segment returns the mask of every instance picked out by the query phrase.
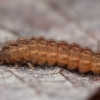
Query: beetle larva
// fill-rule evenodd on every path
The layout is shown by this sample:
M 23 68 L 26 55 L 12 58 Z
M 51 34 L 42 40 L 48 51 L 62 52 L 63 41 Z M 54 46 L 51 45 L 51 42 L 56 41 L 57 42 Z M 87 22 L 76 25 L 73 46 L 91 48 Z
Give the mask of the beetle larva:
M 3 62 L 1 61 L 8 63 L 28 63 L 30 64 L 28 65 L 36 64 L 40 65 L 44 65 L 46 62 L 48 65 L 52 65 L 56 64 L 60 66 L 67 66 L 68 69 L 73 70 L 77 68 L 78 68 L 81 73 L 85 73 L 86 72 L 91 71 L 95 74 L 100 74 L 100 53 L 93 53 L 93 51 L 88 48 L 81 48 L 78 44 L 74 43 L 69 45 L 68 43 L 64 41 L 58 42 L 58 43 L 51 39 L 49 40 L 44 39 L 46 38 L 40 37 L 37 39 L 34 37 L 29 38 L 31 39 L 20 38 L 16 41 L 10 41 L 1 46 L 0 47 L 0 61 Z M 29 62 L 33 63 L 31 64 Z

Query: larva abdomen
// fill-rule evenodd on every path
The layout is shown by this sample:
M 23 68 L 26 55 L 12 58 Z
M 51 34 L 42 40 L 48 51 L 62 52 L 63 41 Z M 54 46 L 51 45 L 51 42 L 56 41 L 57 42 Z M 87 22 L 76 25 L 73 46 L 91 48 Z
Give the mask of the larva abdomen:
M 59 66 L 63 66 L 67 65 L 68 61 L 69 48 L 68 43 L 67 43 L 63 41 L 59 42 L 58 42 L 57 55 L 57 63 Z
M 92 57 L 91 66 L 91 71 L 96 74 L 97 73 L 99 73 L 100 75 L 100 53 L 94 53 Z
M 37 54 L 38 58 L 38 65 L 44 65 L 46 63 L 47 57 L 47 42 L 45 38 L 40 37 L 40 38 L 37 39 L 38 47 L 38 56 Z
M 53 40 L 48 40 L 47 43 L 48 47 L 47 45 L 47 61 L 48 65 L 54 65 L 56 63 L 57 59 L 57 43 Z
M 9 63 L 25 63 L 32 62 L 33 64 L 44 65 L 46 62 L 48 65 L 52 65 L 56 64 L 60 66 L 67 66 L 70 70 L 74 70 L 74 69 L 78 68 L 80 72 L 84 73 L 90 71 L 91 71 L 96 74 L 100 74 L 100 53 L 93 53 L 90 49 L 86 48 L 82 48 L 77 44 L 74 43 L 69 45 L 69 44 L 64 41 L 59 42 L 57 43 L 53 40 L 46 40 L 45 38 L 41 37 L 40 37 L 37 39 L 33 37 L 32 37 L 29 39 L 20 38 L 16 41 L 10 41 L 5 44 L 2 46 L 0 46 L 0 60 Z
M 81 47 L 77 44 L 74 43 L 70 45 L 69 53 L 68 60 L 68 68 L 72 70 L 73 70 L 77 68 L 79 63 L 79 58 L 81 50 Z
M 18 49 L 18 43 L 15 41 L 10 41 L 8 42 L 9 48 L 10 59 L 12 63 L 19 62 L 21 62 L 21 60 Z
M 87 72 L 90 71 L 91 65 L 92 54 L 93 54 L 91 50 L 87 48 L 85 48 L 81 50 L 80 58 L 79 62 L 79 66 L 78 67 L 79 71 L 85 73 L 83 72 Z
M 37 39 L 36 39 L 33 37 L 32 36 L 29 43 L 30 53 L 30 57 L 33 64 L 36 64 L 38 60 L 38 56 L 37 58 L 38 52 L 38 46 Z

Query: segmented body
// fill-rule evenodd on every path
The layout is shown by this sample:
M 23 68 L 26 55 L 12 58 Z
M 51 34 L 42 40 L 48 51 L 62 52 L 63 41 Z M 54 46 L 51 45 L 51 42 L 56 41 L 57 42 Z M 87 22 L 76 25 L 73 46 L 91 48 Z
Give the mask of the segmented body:
M 5 44 L 2 46 L 0 46 L 0 59 L 1 61 L 5 61 L 7 63 L 23 63 L 32 62 L 33 64 L 44 65 L 46 63 L 51 66 L 52 65 L 56 64 L 60 66 L 65 66 L 71 70 L 78 68 L 80 72 L 84 73 L 90 71 L 97 74 L 100 73 L 100 53 L 93 53 L 90 49 L 86 48 L 82 48 L 77 44 L 74 43 L 69 45 L 67 42 L 62 41 L 57 43 L 53 40 L 46 40 L 45 38 L 41 37 L 40 37 L 37 39 L 33 37 L 32 37 L 29 39 L 20 38 L 16 41 L 10 41 Z

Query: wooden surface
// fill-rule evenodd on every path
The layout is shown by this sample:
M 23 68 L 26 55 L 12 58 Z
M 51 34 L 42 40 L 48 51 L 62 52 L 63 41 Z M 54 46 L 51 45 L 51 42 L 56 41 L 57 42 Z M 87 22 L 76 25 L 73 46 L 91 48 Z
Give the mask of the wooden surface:
M 52 38 L 58 41 L 60 40 L 64 40 L 70 42 L 68 43 L 72 43 L 74 42 L 78 43 L 83 47 L 87 46 L 96 51 L 98 47 L 98 44 L 100 40 L 100 0 L 0 0 L 0 44 L 4 43 L 9 40 L 14 40 L 18 38 L 19 37 L 29 37 L 33 35 L 37 37 L 39 36 L 43 36 L 47 38 Z M 87 100 L 90 98 L 99 90 L 100 86 L 100 75 L 94 75 L 90 73 L 86 74 L 81 74 L 77 71 L 72 72 L 66 69 L 62 69 L 58 66 L 54 66 L 48 67 L 47 65 L 43 66 L 35 66 L 35 70 L 31 70 L 26 66 L 20 66 L 20 68 L 15 70 L 14 66 L 10 65 L 2 65 L 4 66 L 0 66 L 0 100 L 55 100 Z

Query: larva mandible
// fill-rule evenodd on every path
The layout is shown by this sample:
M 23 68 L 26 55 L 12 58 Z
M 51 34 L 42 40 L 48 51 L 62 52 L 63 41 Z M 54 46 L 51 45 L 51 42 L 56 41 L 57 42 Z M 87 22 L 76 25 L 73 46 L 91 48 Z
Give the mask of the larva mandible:
M 53 39 L 47 40 L 43 37 L 39 37 L 37 40 L 35 37 L 31 37 L 30 39 L 20 38 L 16 41 L 10 41 L 1 46 L 0 47 L 0 61 L 2 61 L 8 63 L 26 63 L 31 62 L 33 64 L 44 65 L 46 62 L 48 65 L 52 65 L 56 64 L 60 66 L 67 66 L 70 70 L 74 70 L 74 69 L 78 68 L 79 71 L 83 73 L 90 71 L 91 71 L 96 74 L 100 74 L 100 53 L 96 53 L 92 52 L 93 51 L 88 48 L 81 48 L 78 44 L 74 43 L 69 45 L 67 42 L 63 41 L 56 43 Z

